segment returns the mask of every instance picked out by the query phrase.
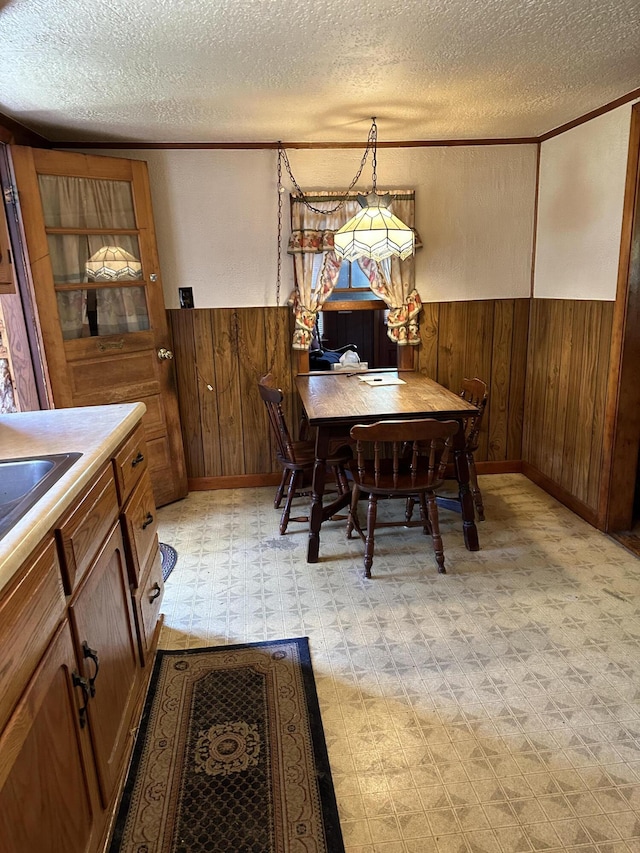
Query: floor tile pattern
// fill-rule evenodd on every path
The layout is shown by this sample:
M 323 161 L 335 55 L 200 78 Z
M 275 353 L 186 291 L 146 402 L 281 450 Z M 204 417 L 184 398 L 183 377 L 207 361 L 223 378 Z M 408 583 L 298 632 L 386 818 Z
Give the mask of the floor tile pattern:
M 318 564 L 306 564 L 307 526 L 293 523 L 281 538 L 271 489 L 196 492 L 160 511 L 160 539 L 178 549 L 178 564 L 166 583 L 161 647 L 175 649 L 308 635 L 347 853 L 526 853 L 558 850 L 585 853 L 640 853 L 640 560 L 619 544 L 588 525 L 521 475 L 497 475 L 481 478 L 487 520 L 479 525 L 481 550 L 472 554 L 463 547 L 460 516 L 440 511 L 448 574 L 438 576 L 430 542 L 417 528 L 383 528 L 377 536 L 372 579 L 364 579 L 362 541 L 346 539 L 344 520 L 323 526 Z M 403 512 L 400 503 L 389 501 L 385 513 Z

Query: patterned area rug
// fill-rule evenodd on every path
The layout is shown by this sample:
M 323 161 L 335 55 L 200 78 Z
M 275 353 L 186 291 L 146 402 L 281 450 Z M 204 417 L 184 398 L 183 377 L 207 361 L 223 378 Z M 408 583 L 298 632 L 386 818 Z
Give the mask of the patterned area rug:
M 110 848 L 110 853 L 275 853 L 345 853 L 342 839 L 306 637 L 268 642 L 183 651 L 158 651 L 143 717 Z
M 175 567 L 177 560 L 177 552 L 173 547 L 165 543 L 160 542 L 159 547 L 161 556 L 161 560 L 163 580 L 166 581 L 171 572 Z

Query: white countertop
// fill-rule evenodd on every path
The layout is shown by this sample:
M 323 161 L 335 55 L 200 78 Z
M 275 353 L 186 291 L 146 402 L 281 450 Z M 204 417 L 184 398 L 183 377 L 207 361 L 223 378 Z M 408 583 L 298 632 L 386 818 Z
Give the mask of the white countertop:
M 0 591 L 7 584 L 22 564 L 117 448 L 140 420 L 147 408 L 141 402 L 100 406 L 60 409 L 0 415 L 0 460 L 70 452 L 82 452 L 81 456 L 25 515 L 0 540 Z

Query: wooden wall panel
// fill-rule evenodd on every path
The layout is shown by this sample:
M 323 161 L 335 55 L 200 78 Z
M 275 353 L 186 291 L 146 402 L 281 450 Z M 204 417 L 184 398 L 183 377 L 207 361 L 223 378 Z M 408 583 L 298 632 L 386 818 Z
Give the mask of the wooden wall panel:
M 439 315 L 440 307 L 439 303 L 425 303 L 420 316 L 420 333 L 421 343 L 418 350 L 417 369 L 424 374 L 432 378 L 437 377 Z
M 527 299 L 514 300 L 513 309 L 513 331 L 510 360 L 509 403 L 507 414 L 507 442 L 506 459 L 521 459 L 523 438 L 525 397 L 530 305 Z
M 194 346 L 193 355 L 193 377 L 197 393 L 199 425 L 202 444 L 202 468 L 199 476 L 221 476 L 223 472 L 220 441 L 219 440 L 218 381 L 215 366 L 213 320 L 211 312 L 199 312 L 193 312 L 192 321 Z
M 510 388 L 511 356 L 513 336 L 514 304 L 513 300 L 502 300 L 495 303 L 494 312 L 491 372 L 488 381 L 490 395 L 486 414 L 488 421 L 487 431 L 488 443 L 487 458 L 492 460 L 509 458 L 507 452 L 509 393 Z
M 269 434 L 269 424 L 265 406 L 256 391 L 256 386 L 264 368 L 264 356 L 267 351 L 264 314 L 253 309 L 246 308 L 235 311 L 238 330 L 238 346 L 240 375 L 244 461 L 244 474 L 262 473 L 271 470 L 273 465 L 271 447 L 265 439 Z
M 614 313 L 615 303 L 606 303 L 600 312 L 600 322 L 598 327 L 594 322 L 598 344 L 598 354 L 594 377 L 593 408 L 591 438 L 590 473 L 587 493 L 589 506 L 598 506 L 601 489 L 601 478 L 603 469 L 605 424 L 608 384 L 608 376 L 611 361 Z M 595 347 L 595 338 L 592 343 Z
M 529 299 L 484 301 L 424 304 L 420 320 L 421 343 L 417 355 L 417 369 L 454 391 L 459 390 L 462 378 L 480 377 L 489 385 L 489 404 L 481 432 L 477 460 L 495 462 L 519 461 L 521 457 L 529 304 Z
M 244 436 L 241 413 L 241 396 L 239 376 L 237 329 L 235 323 L 235 311 L 231 309 L 218 309 L 212 313 L 212 323 L 214 354 L 214 369 L 216 380 L 216 393 L 218 404 L 218 424 L 223 476 L 230 476 L 240 473 L 245 473 L 243 448 Z
M 536 479 L 543 485 L 553 486 L 561 497 L 570 498 L 578 510 L 583 506 L 596 513 L 600 483 L 605 402 L 614 302 L 560 300 L 533 300 L 531 307 L 526 393 L 524 441 L 522 459 L 535 470 Z
M 490 394 L 477 460 L 494 466 L 493 470 L 513 470 L 521 461 L 530 477 L 594 523 L 600 484 L 605 403 L 613 313 L 612 302 L 522 299 L 425 304 L 420 324 L 421 345 L 414 350 L 416 369 L 457 391 L 462 378 L 477 376 L 488 381 Z M 243 477 L 266 483 L 279 471 L 257 387 L 258 377 L 270 370 L 285 394 L 285 413 L 295 430 L 301 409 L 294 385 L 295 361 L 290 346 L 293 321 L 288 308 L 169 310 L 173 333 L 182 423 L 189 479 L 241 486 Z
M 290 343 L 292 332 L 291 313 L 288 308 L 253 308 L 249 309 L 188 309 L 168 311 L 172 329 L 181 420 L 189 480 L 216 480 L 229 486 L 232 482 L 221 478 L 239 478 L 274 474 L 280 471 L 271 440 L 266 412 L 257 390 L 258 378 L 270 370 L 285 393 L 285 411 L 292 424 L 296 426 L 300 407 L 294 389 Z
M 203 446 L 203 437 L 200 419 L 200 407 L 197 376 L 193 319 L 187 311 L 182 312 L 172 311 L 169 314 L 173 342 L 179 407 L 186 466 L 188 477 L 204 477 Z

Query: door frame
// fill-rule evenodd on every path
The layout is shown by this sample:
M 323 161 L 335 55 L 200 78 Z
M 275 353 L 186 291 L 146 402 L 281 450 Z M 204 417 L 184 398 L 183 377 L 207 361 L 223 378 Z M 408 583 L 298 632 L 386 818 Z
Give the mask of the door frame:
M 0 141 L 0 181 L 3 197 L 0 203 L 4 205 L 0 215 L 6 215 L 6 222 L 10 240 L 17 293 L 10 298 L 14 309 L 12 315 L 12 331 L 17 337 L 24 357 L 28 352 L 29 364 L 23 357 L 23 370 L 20 378 L 20 387 L 15 389 L 26 410 L 44 410 L 53 408 L 53 400 L 47 367 L 43 356 L 44 348 L 35 306 L 35 297 L 30 269 L 25 250 L 26 243 L 19 206 L 19 201 L 8 144 Z
M 636 103 L 632 108 L 622 226 L 617 288 L 613 320 L 603 444 L 603 466 L 598 513 L 598 527 L 609 533 L 631 529 L 640 442 L 640 148 L 640 103 Z

